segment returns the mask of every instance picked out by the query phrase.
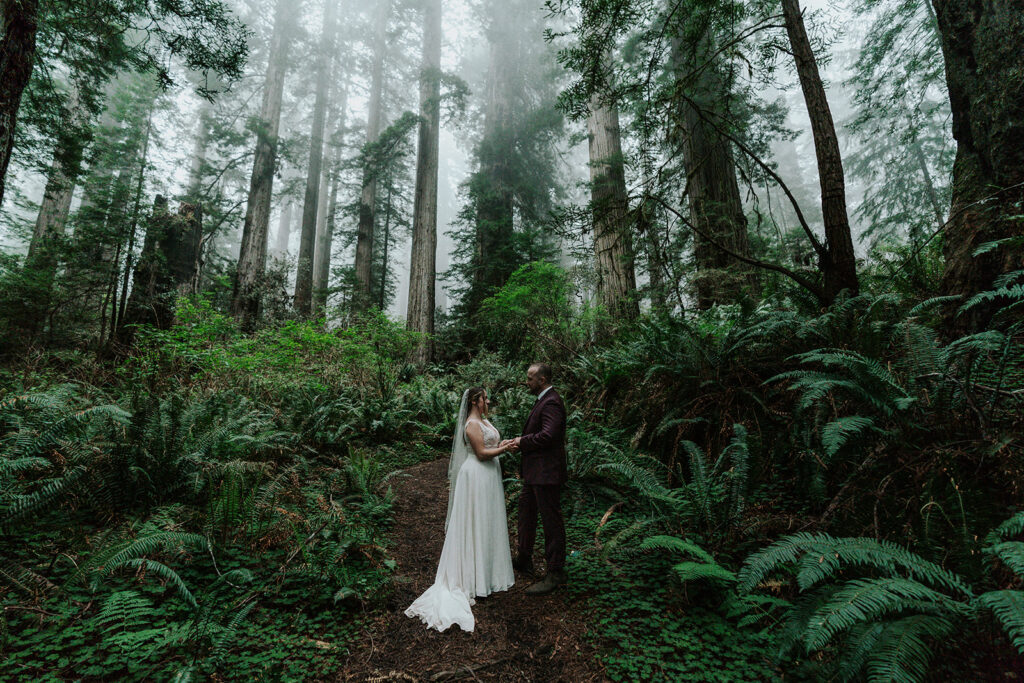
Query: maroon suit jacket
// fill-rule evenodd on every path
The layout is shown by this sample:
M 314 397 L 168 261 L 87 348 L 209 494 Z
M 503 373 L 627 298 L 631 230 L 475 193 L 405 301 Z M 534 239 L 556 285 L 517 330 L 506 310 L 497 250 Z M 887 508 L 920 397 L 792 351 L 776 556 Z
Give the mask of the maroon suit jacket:
M 527 484 L 543 485 L 564 484 L 567 480 L 567 470 L 565 441 L 566 425 L 566 410 L 561 398 L 553 387 L 536 403 L 525 424 L 520 441 L 521 463 L 521 475 Z

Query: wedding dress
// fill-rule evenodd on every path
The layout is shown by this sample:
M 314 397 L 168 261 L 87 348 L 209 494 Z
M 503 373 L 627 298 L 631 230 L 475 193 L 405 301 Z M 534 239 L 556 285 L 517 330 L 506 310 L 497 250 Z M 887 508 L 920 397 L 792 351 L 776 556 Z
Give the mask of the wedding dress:
M 475 623 L 471 608 L 475 603 L 475 598 L 506 590 L 515 584 L 508 534 L 504 492 L 498 457 L 482 462 L 474 454 L 465 437 L 467 398 L 464 394 L 449 467 L 450 490 L 445 539 L 434 582 L 404 613 L 410 617 L 419 617 L 428 627 L 443 631 L 455 623 L 466 631 L 473 631 Z M 485 448 L 495 448 L 500 442 L 500 433 L 487 420 L 479 421 Z

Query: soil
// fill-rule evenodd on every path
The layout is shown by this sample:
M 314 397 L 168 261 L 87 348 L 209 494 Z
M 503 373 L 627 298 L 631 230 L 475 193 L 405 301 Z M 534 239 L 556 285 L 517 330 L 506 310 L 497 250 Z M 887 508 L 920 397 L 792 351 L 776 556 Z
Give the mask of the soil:
M 432 584 L 444 539 L 444 523 L 448 496 L 447 458 L 410 467 L 395 483 L 396 498 L 390 550 L 398 565 L 393 597 L 386 610 L 368 620 L 360 643 L 347 660 L 342 681 L 439 681 L 443 680 L 560 681 L 584 682 L 608 680 L 583 636 L 589 626 L 585 607 L 561 589 L 547 596 L 532 596 L 522 593 L 532 580 L 518 573 L 514 588 L 479 600 L 473 608 L 476 631 L 468 633 L 455 626 L 442 633 L 426 628 L 419 619 L 406 617 L 402 611 Z M 544 566 L 538 552 L 534 566 Z

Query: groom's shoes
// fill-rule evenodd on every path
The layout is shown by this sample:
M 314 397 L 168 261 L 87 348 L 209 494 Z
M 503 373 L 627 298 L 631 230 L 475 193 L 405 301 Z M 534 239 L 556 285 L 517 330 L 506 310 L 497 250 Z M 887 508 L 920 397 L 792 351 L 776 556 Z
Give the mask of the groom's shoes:
M 512 563 L 514 570 L 532 577 L 534 574 L 534 567 L 531 559 L 517 556 L 518 557 L 513 558 Z
M 558 571 L 549 571 L 545 576 L 543 580 L 528 587 L 524 592 L 530 595 L 543 595 L 551 593 L 558 587 L 567 583 L 567 575 L 563 569 Z

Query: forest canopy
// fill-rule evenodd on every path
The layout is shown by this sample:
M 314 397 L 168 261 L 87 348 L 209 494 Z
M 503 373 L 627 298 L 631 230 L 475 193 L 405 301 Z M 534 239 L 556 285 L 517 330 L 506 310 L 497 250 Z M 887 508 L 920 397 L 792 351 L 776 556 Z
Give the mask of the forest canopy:
M 1016 0 L 223 0 L 0 0 L 0 680 L 338 680 L 400 672 L 416 681 L 457 676 L 456 651 L 472 676 L 542 680 L 1024 680 L 1024 6 Z M 496 649 L 482 660 L 474 642 L 411 633 L 401 614 L 419 581 L 432 579 L 445 523 L 422 512 L 448 499 L 444 470 L 464 390 L 485 387 L 499 432 L 515 437 L 533 408 L 525 372 L 538 361 L 550 366 L 566 408 L 567 482 L 560 492 L 569 542 L 568 583 L 549 603 L 567 619 L 563 635 L 547 633 L 518 594 L 502 596 L 476 636 Z M 507 501 L 521 493 L 520 454 L 501 456 Z

